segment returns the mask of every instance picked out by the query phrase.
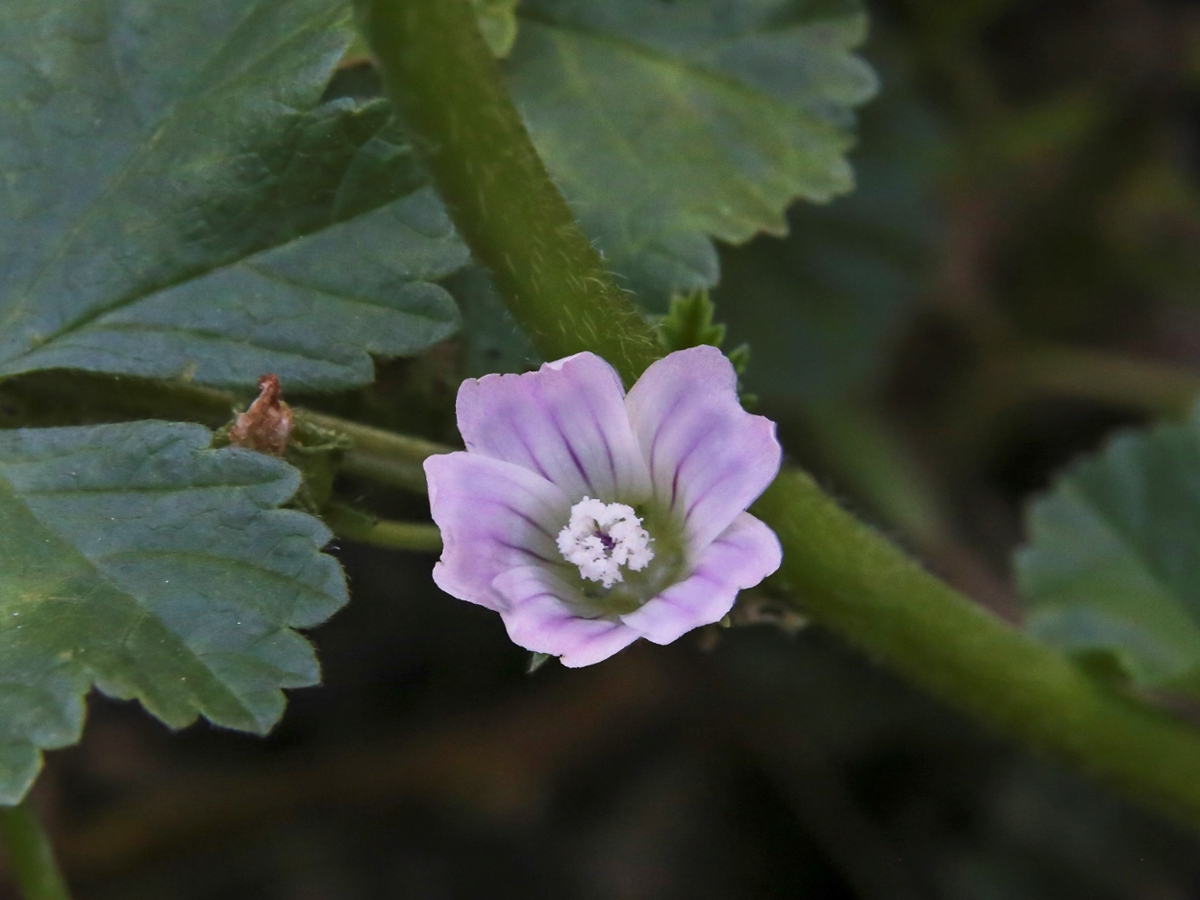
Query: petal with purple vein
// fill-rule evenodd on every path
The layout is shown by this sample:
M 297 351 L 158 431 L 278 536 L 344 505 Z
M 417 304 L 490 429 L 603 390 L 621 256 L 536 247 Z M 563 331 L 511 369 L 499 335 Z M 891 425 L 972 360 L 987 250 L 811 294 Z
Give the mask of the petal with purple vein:
M 690 576 L 667 589 L 634 612 L 621 617 L 622 621 L 648 639 L 659 644 L 667 644 L 694 628 L 719 621 L 732 607 L 740 590 L 754 586 L 779 568 L 782 558 L 781 546 L 775 533 L 761 521 L 747 513 L 741 513 L 728 528 L 705 548 Z
M 682 522 L 689 555 L 695 557 L 763 492 L 778 472 L 782 455 L 772 421 L 746 412 L 738 401 L 736 373 L 724 355 L 715 347 L 703 346 L 676 352 L 650 366 L 625 399 L 629 418 L 649 469 L 656 499 Z
M 608 363 L 591 353 L 582 353 L 542 366 L 538 371 L 519 375 L 491 375 L 463 382 L 457 401 L 458 424 L 468 450 L 525 467 L 560 486 L 575 503 L 584 496 L 636 505 L 649 495 L 649 482 L 642 456 L 632 432 L 623 404 L 624 392 L 618 376 Z
M 554 539 L 569 517 L 570 502 L 559 488 L 535 473 L 516 465 L 476 454 L 459 452 L 429 457 L 425 462 L 432 516 L 443 536 L 443 553 L 432 574 L 439 588 L 456 597 L 494 609 L 503 609 L 503 598 L 491 585 L 498 574 L 510 568 L 537 563 L 554 566 L 564 564 Z
M 551 571 L 536 565 L 512 569 L 498 576 L 494 583 L 495 589 L 504 597 L 506 606 L 501 613 L 511 640 L 526 649 L 558 656 L 565 667 L 577 667 L 590 665 L 608 658 L 637 639 L 640 634 L 620 622 L 599 618 L 582 618 L 572 607 L 573 591 L 567 583 Z

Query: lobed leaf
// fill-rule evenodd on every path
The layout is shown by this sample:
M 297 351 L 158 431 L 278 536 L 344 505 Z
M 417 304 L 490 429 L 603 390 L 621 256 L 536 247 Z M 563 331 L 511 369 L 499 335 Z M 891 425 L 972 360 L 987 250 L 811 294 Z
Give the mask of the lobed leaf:
M 678 0 L 669 4 L 656 0 L 524 0 L 518 8 L 520 34 L 506 66 L 514 96 L 540 153 L 613 270 L 636 290 L 652 294 L 709 287 L 718 280 L 718 260 L 710 238 L 740 243 L 758 232 L 785 233 L 784 209 L 798 197 L 822 203 L 852 188 L 852 174 L 844 155 L 852 143 L 853 108 L 873 95 L 876 80 L 868 66 L 851 52 L 865 37 L 866 15 L 856 0 Z
M 221 726 L 261 733 L 271 728 L 284 709 L 283 688 L 316 684 L 320 673 L 311 646 L 292 629 L 318 625 L 344 603 L 347 590 L 336 560 L 319 552 L 331 535 L 317 519 L 279 507 L 298 489 L 299 473 L 280 460 L 236 448 L 210 449 L 211 433 L 196 424 L 143 423 L 0 432 L 0 804 L 18 803 L 37 773 L 41 749 L 66 746 L 78 740 L 84 717 L 83 697 L 93 684 L 109 696 L 138 699 L 150 712 L 175 729 L 203 716 Z
M 945 150 L 943 127 L 928 107 L 916 99 L 906 85 L 901 67 L 884 67 L 885 86 L 878 98 L 863 111 L 860 128 L 861 142 L 852 157 L 858 182 L 857 190 L 826 205 L 796 204 L 789 212 L 790 235 L 784 240 L 761 239 L 741 248 L 728 248 L 721 256 L 726 281 L 713 294 L 732 341 L 750 342 L 756 361 L 747 378 L 750 388 L 771 401 L 797 401 L 810 410 L 838 406 L 876 376 L 886 357 L 886 345 L 915 306 L 918 293 L 928 280 L 943 217 L 936 199 L 936 178 Z
M 1040 638 L 1095 662 L 1115 661 L 1134 682 L 1142 686 L 1200 694 L 1200 406 L 1189 423 L 1118 435 L 1101 453 L 1074 466 L 1029 511 L 1029 543 L 1016 554 L 1017 577 L 1029 610 L 1029 629 Z
M 71 368 L 154 377 L 185 377 L 216 386 L 247 385 L 264 371 L 275 371 L 292 390 L 341 388 L 371 380 L 370 354 L 395 355 L 414 353 L 455 331 L 459 316 L 449 295 L 434 283 L 463 265 L 468 257 L 382 103 L 321 98 L 351 35 L 348 7 L 319 0 L 111 0 L 9 0 L 0 7 L 0 321 L 0 375 L 50 368 Z

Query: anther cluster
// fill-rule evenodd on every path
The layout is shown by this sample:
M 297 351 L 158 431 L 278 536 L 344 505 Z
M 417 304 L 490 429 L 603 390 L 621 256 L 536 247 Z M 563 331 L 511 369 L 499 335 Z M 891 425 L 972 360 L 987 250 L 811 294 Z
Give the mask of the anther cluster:
M 642 571 L 654 557 L 650 536 L 632 507 L 618 503 L 605 504 L 601 500 L 585 497 L 572 507 L 569 522 L 557 535 L 557 545 L 564 558 L 578 567 L 582 577 L 587 580 L 601 582 L 605 589 L 625 579 L 620 567 L 626 566 L 633 571 Z

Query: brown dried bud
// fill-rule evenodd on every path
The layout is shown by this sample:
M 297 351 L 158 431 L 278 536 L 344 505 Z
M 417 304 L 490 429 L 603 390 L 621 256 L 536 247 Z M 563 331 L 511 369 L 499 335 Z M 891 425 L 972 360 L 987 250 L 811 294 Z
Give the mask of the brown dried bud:
M 290 439 L 293 425 L 293 415 L 289 406 L 281 400 L 281 386 L 276 374 L 264 374 L 259 380 L 260 395 L 245 412 L 238 416 L 228 435 L 231 444 L 254 450 L 261 453 L 283 457 Z

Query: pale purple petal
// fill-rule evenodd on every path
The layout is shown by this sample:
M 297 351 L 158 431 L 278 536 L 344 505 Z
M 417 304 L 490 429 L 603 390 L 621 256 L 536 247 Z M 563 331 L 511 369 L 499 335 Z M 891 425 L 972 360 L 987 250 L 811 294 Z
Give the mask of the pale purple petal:
M 618 376 L 609 364 L 592 353 L 582 353 L 543 366 L 536 372 L 514 375 L 492 375 L 464 381 L 457 398 L 458 425 L 468 450 L 522 466 L 557 484 L 575 503 L 585 495 L 611 502 L 638 503 L 649 495 L 645 465 L 624 408 L 624 391 Z
M 572 594 L 570 586 L 551 571 L 538 566 L 524 566 L 505 571 L 495 579 L 494 587 L 504 597 L 505 605 L 501 613 L 511 640 L 526 649 L 557 656 L 565 667 L 579 667 L 594 664 L 610 657 L 637 639 L 640 633 L 617 621 L 581 617 L 567 605 Z
M 778 569 L 782 560 L 781 546 L 774 532 L 761 521 L 747 513 L 740 513 L 728 528 L 703 550 L 691 575 L 653 598 L 635 612 L 622 616 L 622 621 L 647 639 L 659 644 L 668 644 L 694 628 L 719 621 L 730 611 L 740 590 L 754 586 Z
M 702 347 L 676 353 L 651 366 L 626 398 L 615 370 L 593 354 L 581 353 L 521 376 L 491 376 L 463 383 L 458 399 L 459 425 L 469 452 L 431 458 L 426 464 L 433 515 L 444 536 L 444 551 L 433 577 L 446 592 L 499 611 L 514 642 L 532 650 L 558 656 L 566 666 L 590 665 L 614 654 L 641 636 L 665 644 L 696 627 L 719 620 L 731 608 L 739 590 L 755 585 L 781 565 L 781 548 L 772 530 L 744 511 L 778 472 L 781 453 L 771 421 L 746 413 L 738 403 L 733 367 L 716 348 Z M 587 495 L 603 503 L 639 504 L 653 497 L 683 526 L 688 575 L 625 617 L 597 617 L 579 592 L 577 571 L 561 557 L 555 539 L 570 517 L 571 507 Z
M 745 412 L 736 395 L 737 376 L 728 360 L 716 347 L 702 346 L 673 353 L 650 366 L 625 399 L 628 415 L 647 463 L 657 499 L 684 521 L 685 538 L 690 554 L 699 553 L 763 492 L 778 473 L 782 453 L 771 420 Z
M 558 565 L 563 563 L 554 538 L 569 514 L 570 500 L 551 482 L 517 465 L 466 452 L 430 456 L 425 462 L 432 516 L 443 537 L 443 553 L 432 574 L 439 588 L 456 597 L 494 609 L 503 609 L 504 600 L 491 585 L 496 576 L 509 568 L 531 564 Z

